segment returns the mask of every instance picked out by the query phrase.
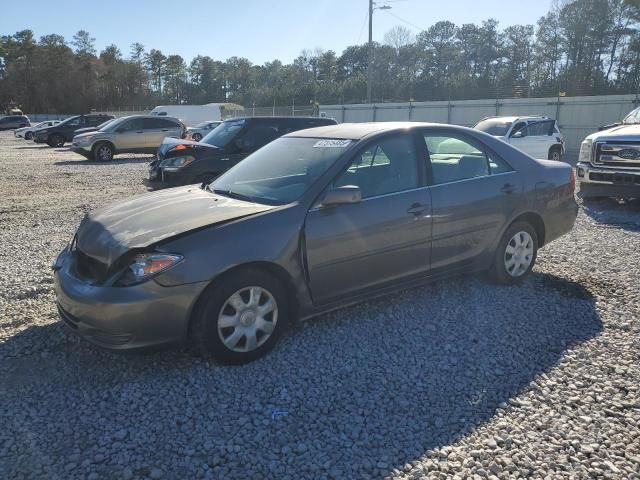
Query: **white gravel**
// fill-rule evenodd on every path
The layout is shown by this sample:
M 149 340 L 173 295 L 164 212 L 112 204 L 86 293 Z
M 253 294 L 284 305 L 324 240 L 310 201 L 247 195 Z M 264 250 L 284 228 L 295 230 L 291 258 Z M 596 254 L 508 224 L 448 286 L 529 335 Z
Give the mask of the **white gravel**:
M 521 287 L 496 287 L 479 276 L 441 282 L 342 310 L 294 328 L 268 357 L 239 368 L 206 363 L 181 349 L 142 354 L 116 354 L 100 350 L 70 334 L 56 317 L 49 264 L 72 234 L 85 211 L 142 191 L 148 157 L 125 157 L 107 165 L 89 162 L 65 149 L 52 149 L 14 138 L 10 132 L 2 132 L 0 144 L 0 478 L 92 479 L 107 478 L 291 478 L 433 478 L 640 479 L 640 205 L 597 201 L 581 211 L 575 231 L 542 250 L 533 277 Z

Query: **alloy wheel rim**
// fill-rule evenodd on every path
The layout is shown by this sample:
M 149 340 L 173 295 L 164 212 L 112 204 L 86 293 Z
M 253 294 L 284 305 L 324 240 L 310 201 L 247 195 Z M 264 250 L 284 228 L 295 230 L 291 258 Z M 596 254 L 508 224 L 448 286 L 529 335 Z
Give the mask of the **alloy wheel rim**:
M 278 309 L 276 300 L 268 290 L 257 286 L 250 286 L 238 290 L 225 301 L 218 315 L 217 324 L 218 336 L 227 349 L 236 352 L 247 353 L 260 347 L 270 338 L 275 329 L 278 317 Z
M 526 273 L 533 261 L 534 247 L 533 239 L 529 233 L 525 231 L 520 231 L 511 238 L 507 244 L 504 255 L 504 263 L 505 269 L 510 276 L 515 277 L 519 277 Z
M 98 155 L 101 160 L 109 160 L 111 156 L 111 153 L 109 148 L 105 146 L 101 146 L 98 151 Z

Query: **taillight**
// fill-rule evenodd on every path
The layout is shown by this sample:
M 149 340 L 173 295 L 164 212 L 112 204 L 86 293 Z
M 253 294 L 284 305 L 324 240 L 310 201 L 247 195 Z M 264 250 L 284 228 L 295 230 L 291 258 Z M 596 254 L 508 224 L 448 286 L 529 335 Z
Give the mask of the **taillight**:
M 576 172 L 574 168 L 571 168 L 570 181 L 570 190 L 572 193 L 575 192 L 576 184 Z

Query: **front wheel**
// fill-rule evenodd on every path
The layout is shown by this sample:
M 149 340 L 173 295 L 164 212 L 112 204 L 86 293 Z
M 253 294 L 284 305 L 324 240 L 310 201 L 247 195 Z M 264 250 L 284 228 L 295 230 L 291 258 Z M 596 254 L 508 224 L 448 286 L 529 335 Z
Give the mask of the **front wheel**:
M 26 141 L 27 140 L 31 140 L 33 136 L 32 132 L 26 132 L 24 137 Z
M 227 364 L 243 364 L 254 360 L 264 355 L 274 346 L 288 322 L 289 311 L 286 290 L 280 281 L 265 271 L 251 268 L 239 270 L 226 275 L 206 289 L 194 313 L 190 330 L 191 340 L 201 354 Z
M 192 140 L 198 142 L 202 139 L 202 135 L 199 133 L 194 133 L 192 136 Z
M 492 276 L 497 282 L 508 285 L 522 282 L 531 272 L 537 258 L 538 240 L 535 229 L 528 222 L 516 222 L 507 229 L 500 241 L 495 253 L 493 265 L 491 271 Z
M 113 148 L 107 143 L 98 143 L 93 149 L 93 158 L 98 161 L 107 162 L 112 160 L 114 155 Z
M 47 142 L 50 147 L 61 147 L 65 144 L 65 139 L 60 135 L 54 134 L 49 137 Z

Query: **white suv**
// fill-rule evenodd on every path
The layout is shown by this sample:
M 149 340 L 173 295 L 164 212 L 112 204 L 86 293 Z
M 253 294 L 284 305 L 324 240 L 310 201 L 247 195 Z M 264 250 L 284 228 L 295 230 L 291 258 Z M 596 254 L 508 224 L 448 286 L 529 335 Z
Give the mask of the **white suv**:
M 560 161 L 565 150 L 564 139 L 555 120 L 548 117 L 536 116 L 486 117 L 476 124 L 474 128 L 496 137 L 516 147 L 534 158 Z

